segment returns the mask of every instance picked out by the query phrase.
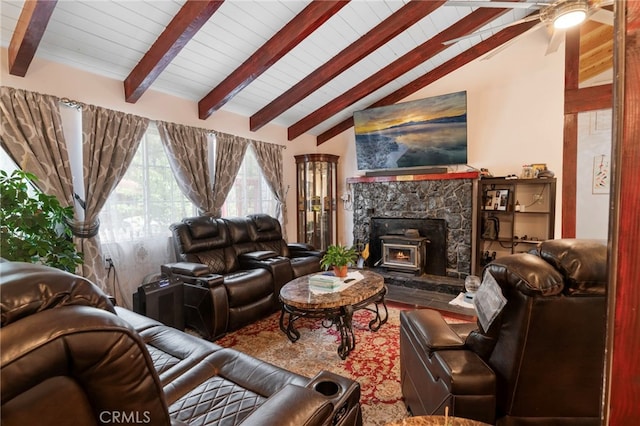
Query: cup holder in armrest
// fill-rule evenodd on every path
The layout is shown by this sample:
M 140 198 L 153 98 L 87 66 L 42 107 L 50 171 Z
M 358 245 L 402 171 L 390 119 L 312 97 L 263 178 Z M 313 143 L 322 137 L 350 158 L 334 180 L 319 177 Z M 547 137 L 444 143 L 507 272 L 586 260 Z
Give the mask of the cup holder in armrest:
M 332 426 L 341 426 L 357 424 L 362 424 L 360 406 L 360 385 L 355 381 L 351 379 L 326 370 L 322 370 L 307 384 L 307 388 L 314 390 L 327 399 L 334 405 Z
M 324 380 L 325 381 L 320 381 L 314 384 L 313 389 L 326 397 L 330 398 L 336 396 L 340 390 L 340 386 L 336 382 Z

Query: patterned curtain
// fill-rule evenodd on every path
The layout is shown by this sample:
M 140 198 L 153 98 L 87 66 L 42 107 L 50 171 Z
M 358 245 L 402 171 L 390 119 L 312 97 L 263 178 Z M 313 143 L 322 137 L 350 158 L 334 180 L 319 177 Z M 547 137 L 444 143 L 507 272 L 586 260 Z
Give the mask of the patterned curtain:
M 66 142 L 63 134 L 59 106 L 59 99 L 55 97 L 2 86 L 0 90 L 0 109 L 2 113 L 0 119 L 1 126 L 0 141 L 3 147 L 21 169 L 35 175 L 38 179 L 37 185 L 42 192 L 57 197 L 62 206 L 73 206 L 73 184 Z
M 216 132 L 216 147 L 215 170 L 215 175 L 213 191 L 214 206 L 213 211 L 215 217 L 221 217 L 221 209 L 234 182 L 248 146 L 248 141 L 244 138 L 228 134 Z
M 277 201 L 276 212 L 276 217 L 282 224 L 282 228 L 283 236 L 286 241 L 286 207 L 285 200 L 286 194 L 284 184 L 283 162 L 282 153 L 285 147 L 281 145 L 267 143 L 254 140 L 251 142 L 255 150 L 256 156 L 264 176 L 269 186 L 274 194 Z
M 110 194 L 120 181 L 130 164 L 149 123 L 148 119 L 117 111 L 89 105 L 83 107 L 82 114 L 83 142 L 83 169 L 85 192 L 85 223 L 92 224 L 97 222 L 99 213 Z M 96 283 L 106 283 L 106 277 L 99 236 L 82 239 L 84 262 L 82 266 L 83 276 Z M 115 296 L 117 300 L 123 300 L 123 296 L 116 288 L 106 290 Z
M 212 185 L 208 163 L 208 135 L 211 131 L 177 124 L 157 121 L 157 125 L 161 139 L 171 167 L 179 187 L 188 199 L 204 214 L 213 214 L 214 208 Z

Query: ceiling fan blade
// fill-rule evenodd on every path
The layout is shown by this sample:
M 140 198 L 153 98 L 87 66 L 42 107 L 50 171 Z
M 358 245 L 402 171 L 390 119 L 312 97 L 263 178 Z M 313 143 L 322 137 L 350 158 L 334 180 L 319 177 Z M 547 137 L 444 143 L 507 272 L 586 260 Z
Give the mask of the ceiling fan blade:
M 518 20 L 513 22 L 490 28 L 482 30 L 453 39 L 443 42 L 444 45 L 449 45 L 454 44 L 460 41 L 490 32 L 494 31 L 498 31 L 504 29 L 508 27 L 517 25 L 539 19 L 539 15 L 535 14 Z
M 611 26 L 615 25 L 614 24 L 614 12 L 604 9 L 597 9 L 596 11 L 589 15 L 588 19 L 597 22 Z
M 481 59 L 482 61 L 487 60 L 491 58 L 504 50 L 514 43 L 521 37 L 532 32 L 537 30 L 543 26 L 544 24 L 540 22 L 524 32 L 518 36 L 513 38 L 499 46 L 493 50 L 489 52 L 483 57 Z
M 548 44 L 545 56 L 556 52 L 564 38 L 566 32 L 564 30 L 554 29 L 553 30 L 553 26 L 551 32 L 551 37 Z
M 490 8 L 522 8 L 526 9 L 533 8 L 537 9 L 548 6 L 552 3 L 538 2 L 523 2 L 515 1 L 517 2 L 500 1 L 478 0 L 471 0 L 467 1 L 461 0 L 452 0 L 445 3 L 445 6 L 479 7 Z

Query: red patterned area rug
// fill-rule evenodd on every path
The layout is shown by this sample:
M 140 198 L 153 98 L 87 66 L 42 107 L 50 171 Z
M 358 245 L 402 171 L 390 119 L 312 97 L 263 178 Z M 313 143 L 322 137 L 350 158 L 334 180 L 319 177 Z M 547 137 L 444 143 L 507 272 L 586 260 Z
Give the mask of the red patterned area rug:
M 389 320 L 376 332 L 369 331 L 368 324 L 374 314 L 366 310 L 357 311 L 354 315 L 353 323 L 356 340 L 356 347 L 344 361 L 336 354 L 340 336 L 334 328 L 327 329 L 323 327 L 319 319 L 301 319 L 296 322 L 296 326 L 302 337 L 293 344 L 279 328 L 279 312 L 219 339 L 216 343 L 225 347 L 232 347 L 255 357 L 304 376 L 311 377 L 321 370 L 327 370 L 354 379 L 360 383 L 364 425 L 381 425 L 406 418 L 407 414 L 402 398 L 400 384 L 399 345 L 399 313 L 401 309 L 389 306 Z M 450 322 L 461 322 L 452 318 Z

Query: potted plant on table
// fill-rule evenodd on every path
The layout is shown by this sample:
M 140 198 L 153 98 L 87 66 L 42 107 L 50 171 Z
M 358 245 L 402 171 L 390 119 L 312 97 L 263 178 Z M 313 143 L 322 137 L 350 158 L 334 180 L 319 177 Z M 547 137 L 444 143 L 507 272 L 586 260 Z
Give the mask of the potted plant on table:
M 340 245 L 330 245 L 327 249 L 321 260 L 321 266 L 327 271 L 329 267 L 333 267 L 335 275 L 342 278 L 347 276 L 347 270 L 348 266 L 354 264 L 358 256 L 358 253 L 354 247 L 348 247 Z
M 31 187 L 32 183 L 38 179 L 32 174 L 18 170 L 9 175 L 4 170 L 0 170 L 0 253 L 2 257 L 8 260 L 43 264 L 73 273 L 76 267 L 83 262 L 83 254 L 77 251 L 72 239 L 72 234 L 68 221 L 73 219 L 73 207 L 62 207 L 56 197 L 42 193 Z

